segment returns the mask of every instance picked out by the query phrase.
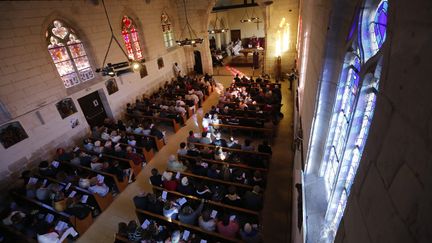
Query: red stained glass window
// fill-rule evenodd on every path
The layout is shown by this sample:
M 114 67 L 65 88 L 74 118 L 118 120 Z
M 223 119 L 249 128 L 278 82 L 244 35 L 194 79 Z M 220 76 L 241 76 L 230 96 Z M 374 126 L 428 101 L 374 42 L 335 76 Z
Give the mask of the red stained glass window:
M 139 40 L 138 32 L 132 20 L 132 19 L 125 15 L 122 19 L 122 34 L 125 45 L 126 51 L 129 59 L 134 60 L 140 60 L 143 58 Z

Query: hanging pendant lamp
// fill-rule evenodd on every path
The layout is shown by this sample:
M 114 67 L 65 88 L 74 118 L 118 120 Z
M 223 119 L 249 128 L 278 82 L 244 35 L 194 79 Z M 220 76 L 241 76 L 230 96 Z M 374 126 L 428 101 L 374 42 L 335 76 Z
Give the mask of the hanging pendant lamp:
M 189 22 L 186 8 L 186 0 L 183 0 L 184 10 L 185 15 L 186 23 L 181 33 L 180 40 L 177 40 L 176 43 L 180 46 L 190 46 L 190 45 L 195 47 L 197 45 L 195 44 L 200 44 L 203 42 L 203 38 L 198 38 L 195 31 L 194 31 Z M 184 32 L 187 31 L 189 35 L 187 36 L 189 37 L 184 38 Z
M 220 33 L 224 33 L 228 31 L 230 29 L 226 28 L 225 29 L 225 25 L 222 21 L 222 19 L 219 19 L 217 13 L 216 14 L 216 18 L 214 22 L 214 25 L 210 27 L 212 27 L 213 28 L 208 30 L 208 32 L 211 34 Z M 220 28 L 217 28 L 217 24 L 219 20 L 219 24 Z

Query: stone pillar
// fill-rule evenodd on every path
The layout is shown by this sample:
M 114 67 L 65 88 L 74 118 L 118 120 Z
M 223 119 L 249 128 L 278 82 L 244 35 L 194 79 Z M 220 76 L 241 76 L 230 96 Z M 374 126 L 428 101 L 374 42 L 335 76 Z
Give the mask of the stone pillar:
M 215 34 L 216 44 L 216 49 L 221 49 L 221 35 L 224 33 L 217 33 Z

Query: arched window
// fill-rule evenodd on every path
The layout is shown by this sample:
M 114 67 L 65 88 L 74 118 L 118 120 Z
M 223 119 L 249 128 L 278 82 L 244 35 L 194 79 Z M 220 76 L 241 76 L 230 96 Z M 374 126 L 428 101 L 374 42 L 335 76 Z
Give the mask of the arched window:
M 143 59 L 138 33 L 137 29 L 133 20 L 127 16 L 123 16 L 122 21 L 122 34 L 127 52 L 128 58 L 131 60 L 139 60 Z
M 333 241 L 343 215 L 346 205 L 361 159 L 368 135 L 374 112 L 381 74 L 382 59 L 380 50 L 384 43 L 386 36 L 388 2 L 384 0 L 366 0 L 358 19 L 354 17 L 358 24 L 353 24 L 348 37 L 351 44 L 346 54 L 339 81 L 327 138 L 324 156 L 320 170 L 320 176 L 324 177 L 327 193 L 328 205 L 325 217 L 325 230 L 323 235 Z M 366 66 L 375 71 L 369 72 L 363 72 Z M 370 59 L 375 56 L 379 57 Z
M 380 3 L 375 13 L 374 20 L 371 25 L 371 28 L 373 28 L 373 32 L 372 36 L 374 37 L 374 43 L 376 43 L 376 45 L 375 49 L 380 49 L 382 46 L 384 42 L 386 37 L 387 19 L 388 2 L 385 0 Z
M 370 58 L 376 54 L 382 46 L 386 38 L 387 20 L 388 0 L 382 0 L 380 1 L 368 1 L 364 8 L 359 25 L 359 42 L 362 46 L 363 58 L 365 62 Z
M 46 38 L 49 52 L 58 72 L 62 79 L 65 87 L 69 88 L 78 84 L 92 79 L 95 77 L 86 54 L 83 43 L 82 43 L 74 29 L 68 26 L 63 22 L 59 20 L 54 20 L 49 26 L 46 34 Z
M 161 16 L 161 23 L 163 34 L 165 47 L 168 48 L 174 46 L 174 35 L 170 19 L 168 15 L 164 12 L 163 12 Z

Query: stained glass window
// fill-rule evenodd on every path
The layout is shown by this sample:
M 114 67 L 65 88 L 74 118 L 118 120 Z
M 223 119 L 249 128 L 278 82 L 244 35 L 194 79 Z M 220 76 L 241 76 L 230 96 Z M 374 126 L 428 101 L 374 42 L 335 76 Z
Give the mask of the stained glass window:
M 69 88 L 78 84 L 92 79 L 95 77 L 86 54 L 83 44 L 73 29 L 68 26 L 63 22 L 59 20 L 54 20 L 49 26 L 46 35 L 48 50 L 57 70 L 63 81 L 65 87 Z
M 358 21 L 350 30 L 348 39 L 353 39 L 351 47 L 345 58 L 336 92 L 335 102 L 327 139 L 325 152 L 320 170 L 320 176 L 324 177 L 327 194 L 328 204 L 325 219 L 326 223 L 323 234 L 332 239 L 334 238 L 340 223 L 362 156 L 372 121 L 376 102 L 381 71 L 382 57 L 371 61 L 371 57 L 376 56 L 385 41 L 386 35 L 388 0 L 366 0 L 365 7 L 360 11 L 359 16 L 354 17 L 354 21 Z M 360 71 L 366 66 L 375 68 L 375 72 L 360 75 Z M 357 26 L 360 28 L 355 32 Z
M 382 1 L 379 5 L 377 10 L 375 14 L 373 25 L 373 33 L 376 40 L 377 48 L 381 48 L 383 43 L 384 43 L 386 37 L 387 19 L 388 2 L 386 1 Z
M 168 48 L 174 46 L 174 35 L 170 19 L 168 15 L 164 12 L 161 16 L 161 23 L 163 34 L 164 39 L 164 43 L 167 49 Z
M 127 16 L 123 16 L 122 21 L 122 34 L 126 49 L 128 57 L 131 60 L 139 60 L 143 59 L 138 33 L 137 29 L 132 19 Z

